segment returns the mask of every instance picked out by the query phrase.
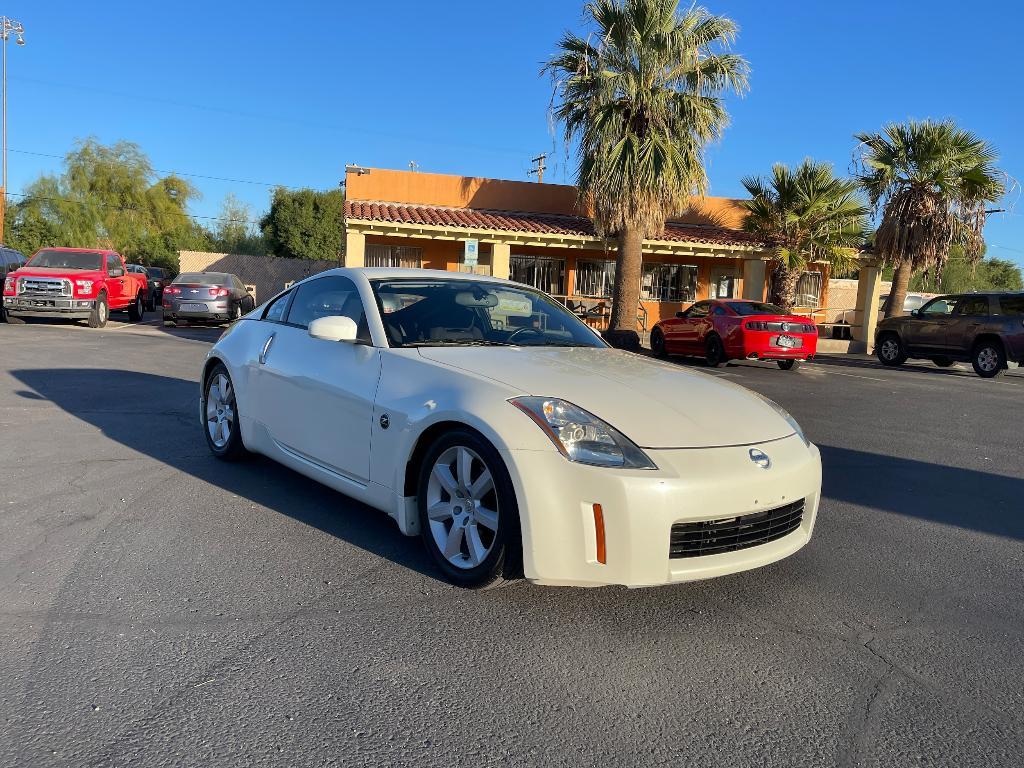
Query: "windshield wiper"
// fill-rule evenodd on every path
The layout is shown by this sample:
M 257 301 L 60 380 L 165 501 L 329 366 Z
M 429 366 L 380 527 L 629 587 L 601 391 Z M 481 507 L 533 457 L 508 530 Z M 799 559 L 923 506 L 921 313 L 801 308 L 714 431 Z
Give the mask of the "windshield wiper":
M 448 339 L 438 339 L 418 342 L 408 343 L 401 345 L 408 347 L 426 347 L 449 346 L 500 346 L 505 347 L 518 345 L 505 342 L 480 339 L 468 339 L 464 340 Z

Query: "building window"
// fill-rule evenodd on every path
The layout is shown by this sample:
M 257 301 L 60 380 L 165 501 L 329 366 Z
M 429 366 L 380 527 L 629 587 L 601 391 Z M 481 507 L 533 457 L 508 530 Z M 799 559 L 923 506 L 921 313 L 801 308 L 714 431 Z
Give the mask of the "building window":
M 813 308 L 820 308 L 823 280 L 823 273 L 818 271 L 805 271 L 799 276 L 795 289 L 794 306 Z M 777 270 L 772 273 L 771 297 L 778 297 L 778 284 L 781 272 Z
M 645 301 L 683 303 L 696 301 L 698 267 L 694 266 L 657 263 L 644 264 L 641 285 L 641 299 Z
M 417 268 L 422 267 L 422 249 L 418 247 L 374 244 L 367 244 L 365 248 L 365 266 L 370 267 Z
M 553 295 L 564 295 L 565 260 L 551 257 L 524 255 L 510 255 L 510 280 L 528 285 Z
M 823 274 L 818 271 L 807 271 L 802 273 L 797 283 L 796 290 L 796 305 L 804 307 L 817 308 L 820 306 L 823 280 Z
M 575 287 L 575 295 L 584 297 L 597 298 L 611 298 L 615 281 L 616 267 L 616 261 L 601 261 L 579 260 L 577 264 Z

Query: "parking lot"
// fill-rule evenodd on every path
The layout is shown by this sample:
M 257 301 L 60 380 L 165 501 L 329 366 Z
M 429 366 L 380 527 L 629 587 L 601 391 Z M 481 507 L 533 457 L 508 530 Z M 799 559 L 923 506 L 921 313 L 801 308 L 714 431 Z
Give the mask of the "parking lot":
M 540 588 L 522 582 L 490 593 L 458 590 L 441 580 L 418 540 L 402 537 L 388 518 L 261 458 L 230 466 L 210 457 L 197 421 L 197 375 L 218 329 L 166 329 L 154 321 L 138 327 L 113 321 L 102 331 L 56 324 L 0 325 L 0 763 L 7 765 L 382 765 L 1019 766 L 1024 752 L 1024 604 L 1023 368 L 989 382 L 963 364 L 944 370 L 927 363 L 886 370 L 867 357 L 824 358 L 793 373 L 751 362 L 708 372 L 766 394 L 791 411 L 822 450 L 824 495 L 813 541 L 797 555 L 766 568 L 716 580 L 648 590 Z

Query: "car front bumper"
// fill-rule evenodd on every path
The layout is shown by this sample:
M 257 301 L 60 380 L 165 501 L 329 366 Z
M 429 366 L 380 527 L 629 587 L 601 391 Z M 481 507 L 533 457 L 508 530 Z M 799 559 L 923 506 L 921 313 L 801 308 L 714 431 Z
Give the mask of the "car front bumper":
M 15 317 L 33 317 L 49 319 L 65 318 L 70 319 L 88 319 L 93 310 L 95 300 L 74 298 L 21 295 L 16 296 L 3 296 L 4 311 Z
M 505 451 L 505 459 L 517 491 L 524 542 L 524 570 L 527 578 L 539 584 L 582 586 L 619 585 L 634 587 L 661 585 L 716 577 L 763 566 L 795 553 L 811 539 L 820 496 L 821 466 L 818 449 L 795 436 L 751 446 L 645 451 L 659 468 L 655 470 L 621 470 L 592 467 L 567 461 L 560 454 L 543 451 Z M 672 558 L 669 553 L 673 524 L 703 521 L 721 521 L 780 508 L 801 500 L 805 507 L 798 527 L 789 534 L 766 543 L 716 554 Z M 607 562 L 599 563 L 594 504 L 601 505 Z M 771 458 L 770 469 L 764 469 L 750 459 L 751 448 L 761 450 Z

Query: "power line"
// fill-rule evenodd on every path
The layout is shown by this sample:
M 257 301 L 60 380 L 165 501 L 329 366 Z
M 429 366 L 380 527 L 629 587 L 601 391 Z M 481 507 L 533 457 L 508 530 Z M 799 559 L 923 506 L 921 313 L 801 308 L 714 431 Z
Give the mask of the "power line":
M 303 189 L 300 187 L 275 183 L 230 178 L 208 175 L 170 170 L 153 168 L 154 173 L 168 174 L 213 180 L 235 183 L 239 183 L 265 186 L 273 188 L 280 187 L 291 189 Z M 65 156 L 56 154 L 13 149 L 9 149 L 9 152 L 13 152 L 19 154 L 59 159 L 63 160 Z
M 32 195 L 25 193 L 10 192 L 9 195 L 36 200 L 52 202 L 64 202 L 84 206 L 92 206 L 125 212 L 139 212 L 139 208 L 127 206 L 119 206 L 100 203 L 93 203 L 60 197 L 48 197 Z M 221 217 L 196 215 L 175 211 L 166 211 L 165 214 L 196 219 L 219 221 Z M 242 219 L 225 219 L 225 223 L 244 223 L 259 226 L 261 222 Z

